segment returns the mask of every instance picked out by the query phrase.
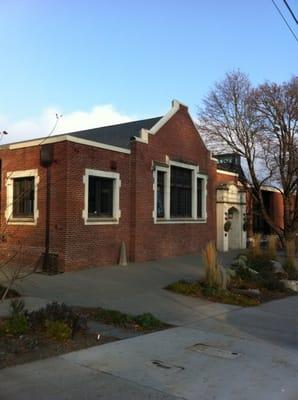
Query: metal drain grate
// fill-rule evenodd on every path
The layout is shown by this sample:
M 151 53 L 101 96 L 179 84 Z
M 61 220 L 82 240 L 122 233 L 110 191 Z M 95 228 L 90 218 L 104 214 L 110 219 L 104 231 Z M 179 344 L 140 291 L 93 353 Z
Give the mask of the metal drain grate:
M 211 345 L 202 343 L 198 343 L 188 348 L 190 350 L 198 352 L 207 355 L 215 357 L 217 357 L 225 359 L 234 359 L 238 358 L 243 355 L 242 354 L 242 353 L 231 351 L 226 349 Z

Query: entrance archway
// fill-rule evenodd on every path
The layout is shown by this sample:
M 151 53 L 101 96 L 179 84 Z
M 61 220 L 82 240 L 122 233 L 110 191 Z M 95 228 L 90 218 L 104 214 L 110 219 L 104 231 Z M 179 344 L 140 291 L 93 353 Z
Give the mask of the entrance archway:
M 237 249 L 241 248 L 241 225 L 240 214 L 239 210 L 235 207 L 231 207 L 228 211 L 229 220 L 231 221 L 231 226 L 229 231 L 228 236 L 229 249 Z

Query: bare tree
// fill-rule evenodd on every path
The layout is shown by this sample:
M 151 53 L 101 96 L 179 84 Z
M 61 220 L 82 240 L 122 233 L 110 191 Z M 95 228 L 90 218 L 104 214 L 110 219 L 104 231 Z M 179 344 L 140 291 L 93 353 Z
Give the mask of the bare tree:
M 223 81 L 216 83 L 214 87 L 203 101 L 203 105 L 198 112 L 200 129 L 210 149 L 217 152 L 230 151 L 238 153 L 246 160 L 249 173 L 250 188 L 260 207 L 264 219 L 278 236 L 285 247 L 288 242 L 294 243 L 298 228 L 298 78 L 293 78 L 288 82 L 282 84 L 266 83 L 254 88 L 246 75 L 238 71 L 236 72 L 228 73 Z M 281 193 L 284 207 L 284 225 L 279 227 L 267 211 L 263 200 L 262 189 L 265 185 L 270 185 L 274 187 Z

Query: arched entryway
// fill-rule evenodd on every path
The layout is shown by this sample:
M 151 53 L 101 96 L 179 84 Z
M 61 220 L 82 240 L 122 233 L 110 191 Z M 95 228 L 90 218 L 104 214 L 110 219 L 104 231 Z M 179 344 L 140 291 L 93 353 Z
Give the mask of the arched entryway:
M 217 248 L 221 251 L 227 251 L 231 249 L 241 249 L 246 248 L 246 232 L 243 228 L 246 217 L 246 192 L 242 188 L 237 186 L 233 183 L 223 184 L 217 187 Z M 230 226 L 230 229 L 226 229 Z
M 241 227 L 240 214 L 239 210 L 235 207 L 232 207 L 228 209 L 228 216 L 229 220 L 231 223 L 230 229 L 228 233 L 228 241 L 229 249 L 237 249 L 241 248 Z

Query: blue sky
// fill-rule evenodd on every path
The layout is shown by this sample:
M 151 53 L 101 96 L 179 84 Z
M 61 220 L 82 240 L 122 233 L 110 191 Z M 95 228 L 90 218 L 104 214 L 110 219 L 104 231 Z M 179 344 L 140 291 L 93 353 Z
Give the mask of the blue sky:
M 61 112 L 69 122 L 68 127 L 76 126 L 78 120 L 87 127 L 96 124 L 161 115 L 169 109 L 171 99 L 176 98 L 189 105 L 191 112 L 195 116 L 197 106 L 216 80 L 223 78 L 225 72 L 238 68 L 249 74 L 254 84 L 265 80 L 282 81 L 297 73 L 298 57 L 298 44 L 287 29 L 270 0 L 233 1 L 169 0 L 160 1 L 42 0 L 1 0 L 0 5 L 1 22 L 0 27 L 1 69 L 0 80 L 0 130 L 11 129 L 10 140 L 30 135 L 45 135 L 55 111 Z M 298 33 L 281 0 L 275 0 L 281 9 Z M 298 16 L 298 0 L 288 0 L 294 11 Z M 105 118 L 105 113 L 108 108 L 109 117 Z

